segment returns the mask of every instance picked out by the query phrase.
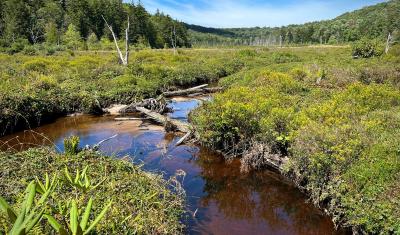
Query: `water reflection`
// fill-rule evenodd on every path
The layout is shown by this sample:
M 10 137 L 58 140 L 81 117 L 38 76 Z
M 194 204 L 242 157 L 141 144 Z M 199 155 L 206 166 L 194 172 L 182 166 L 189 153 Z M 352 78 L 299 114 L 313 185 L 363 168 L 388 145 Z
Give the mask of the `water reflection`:
M 115 121 L 113 117 L 106 117 L 79 116 L 62 118 L 53 123 L 34 129 L 35 132 L 22 132 L 1 138 L 0 142 L 7 142 L 0 148 L 10 147 L 22 149 L 39 144 L 55 145 L 62 151 L 63 139 L 70 135 L 80 135 L 83 146 L 88 144 L 92 145 L 115 134 L 119 134 L 117 138 L 111 140 L 102 145 L 101 150 L 117 157 L 131 156 L 133 162 L 143 163 L 145 170 L 161 172 L 167 177 L 174 175 L 177 171 L 186 173 L 180 178 L 187 193 L 187 200 L 188 218 L 184 221 L 188 226 L 187 233 L 192 234 L 336 234 L 329 218 L 323 215 L 319 211 L 306 202 L 306 198 L 291 184 L 278 174 L 270 171 L 257 172 L 246 174 L 240 173 L 240 161 L 234 161 L 227 163 L 218 155 L 203 148 L 191 145 L 174 146 L 180 137 L 173 134 L 167 134 L 159 127 L 152 125 L 146 121 L 135 121 L 121 122 Z M 173 108 L 178 108 L 180 113 L 172 113 L 172 117 L 187 116 L 187 110 L 195 107 L 198 101 L 172 103 Z M 23 142 L 31 145 L 22 145 Z

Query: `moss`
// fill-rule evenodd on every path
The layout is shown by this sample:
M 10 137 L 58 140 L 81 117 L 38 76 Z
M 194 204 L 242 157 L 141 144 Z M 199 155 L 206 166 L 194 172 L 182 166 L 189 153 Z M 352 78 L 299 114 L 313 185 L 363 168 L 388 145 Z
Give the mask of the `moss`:
M 85 205 L 88 198 L 93 197 L 94 201 L 94 214 L 98 214 L 102 208 L 111 198 L 114 202 L 111 209 L 103 220 L 96 226 L 96 233 L 101 234 L 119 233 L 132 234 L 176 234 L 182 232 L 183 226 L 180 222 L 183 211 L 183 196 L 177 184 L 173 180 L 167 181 L 163 180 L 161 176 L 144 172 L 138 167 L 124 160 L 119 160 L 89 152 L 82 152 L 77 155 L 62 155 L 48 149 L 32 149 L 19 153 L 10 153 L 0 152 L 0 159 L 2 163 L 0 167 L 0 181 L 1 195 L 11 204 L 19 203 L 25 187 L 29 182 L 37 177 L 42 181 L 45 173 L 54 174 L 62 181 L 66 182 L 63 173 L 64 168 L 68 167 L 69 171 L 74 173 L 76 169 L 82 170 L 85 166 L 89 166 L 88 174 L 94 184 L 103 181 L 96 189 L 85 193 L 71 187 L 66 183 L 57 189 L 48 203 L 48 209 L 54 212 L 59 220 L 63 217 L 58 212 L 58 203 L 67 202 L 71 199 L 78 198 L 79 204 Z M 48 224 L 43 222 L 43 231 L 38 231 L 39 234 L 47 234 L 52 231 Z M 0 233 L 7 222 L 1 213 L 0 218 Z

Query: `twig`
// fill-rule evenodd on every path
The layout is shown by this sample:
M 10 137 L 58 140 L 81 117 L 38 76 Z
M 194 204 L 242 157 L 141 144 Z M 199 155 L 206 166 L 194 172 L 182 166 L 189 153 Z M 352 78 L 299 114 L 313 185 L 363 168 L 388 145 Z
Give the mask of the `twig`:
M 117 137 L 118 135 L 119 134 L 115 134 L 115 135 L 103 140 L 102 140 L 96 144 L 94 145 L 92 149 L 97 150 L 100 146 L 102 144 L 105 142 Z
M 187 133 L 177 142 L 175 146 L 178 146 L 182 144 L 186 139 L 190 137 L 192 133 L 190 132 Z

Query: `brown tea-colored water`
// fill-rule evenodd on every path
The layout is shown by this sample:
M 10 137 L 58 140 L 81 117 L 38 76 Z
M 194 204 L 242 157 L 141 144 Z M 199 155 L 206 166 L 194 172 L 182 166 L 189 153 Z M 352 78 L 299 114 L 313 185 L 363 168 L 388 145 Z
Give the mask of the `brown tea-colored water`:
M 110 140 L 101 146 L 101 151 L 116 157 L 124 157 L 128 156 L 136 163 L 142 163 L 145 170 L 163 173 L 166 178 L 170 177 L 180 172 L 180 180 L 186 190 L 188 214 L 182 220 L 187 226 L 186 233 L 193 234 L 340 234 L 335 229 L 329 217 L 323 215 L 321 211 L 312 206 L 301 192 L 289 182 L 278 174 L 269 170 L 246 174 L 240 173 L 240 161 L 235 161 L 228 163 L 219 155 L 199 146 L 187 145 L 176 147 L 175 143 L 179 140 L 180 136 L 165 133 L 163 129 L 144 121 L 115 121 L 113 116 L 96 117 L 85 115 L 61 118 L 50 124 L 44 125 L 28 132 L 22 132 L 0 138 L 0 149 L 12 148 L 16 151 L 39 145 L 54 145 L 59 151 L 63 151 L 63 139 L 71 135 L 80 135 L 82 146 L 93 145 L 106 138 L 118 134 L 116 138 Z M 197 106 L 200 101 L 194 100 L 180 100 L 170 104 L 176 111 L 169 116 L 186 121 L 188 111 Z

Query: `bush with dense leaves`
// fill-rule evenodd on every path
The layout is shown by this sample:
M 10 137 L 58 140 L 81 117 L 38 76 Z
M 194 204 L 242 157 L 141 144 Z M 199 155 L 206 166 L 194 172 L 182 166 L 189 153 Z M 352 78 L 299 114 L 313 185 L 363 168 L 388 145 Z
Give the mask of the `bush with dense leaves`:
M 352 45 L 352 54 L 354 58 L 368 58 L 382 55 L 383 51 L 382 46 L 379 42 L 378 40 L 372 40 L 366 39 L 364 38 L 357 42 Z
M 264 159 L 269 156 L 289 157 L 289 162 L 283 166 L 283 171 L 300 187 L 306 190 L 315 204 L 327 208 L 335 223 L 345 226 L 351 226 L 356 230 L 365 233 L 393 233 L 400 232 L 400 192 L 399 188 L 400 164 L 399 135 L 400 91 L 387 81 L 362 84 L 356 81 L 339 89 L 330 89 L 303 81 L 305 76 L 310 76 L 298 71 L 291 72 L 293 77 L 283 74 L 261 69 L 246 71 L 245 76 L 232 76 L 228 78 L 231 88 L 215 96 L 214 100 L 202 106 L 190 116 L 201 141 L 205 145 L 222 151 L 230 158 L 235 154 L 242 157 L 242 169 L 267 167 L 269 162 Z

